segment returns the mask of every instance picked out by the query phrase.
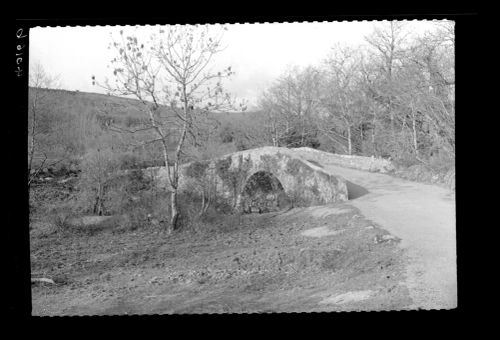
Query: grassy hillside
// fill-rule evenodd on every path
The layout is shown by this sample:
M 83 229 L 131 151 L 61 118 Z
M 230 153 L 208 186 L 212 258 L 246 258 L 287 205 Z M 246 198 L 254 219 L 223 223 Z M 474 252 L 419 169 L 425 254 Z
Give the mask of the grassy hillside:
M 51 111 L 63 111 L 68 115 L 76 117 L 100 117 L 106 115 L 115 119 L 118 123 L 125 122 L 126 117 L 131 117 L 138 118 L 142 115 L 139 109 L 141 102 L 134 99 L 119 97 L 104 94 L 62 90 L 50 89 L 36 89 L 41 91 L 43 98 L 51 107 Z M 30 88 L 30 92 L 33 92 L 35 89 Z
M 105 112 L 119 119 L 128 116 L 140 118 L 144 115 L 140 110 L 141 102 L 137 99 L 121 97 L 111 95 L 96 93 L 55 89 L 37 89 L 46 95 L 49 102 L 56 104 L 58 109 L 66 109 L 70 115 L 83 115 L 103 113 Z M 222 123 L 229 122 L 241 122 L 248 123 L 255 122 L 255 118 L 262 118 L 262 113 L 257 111 L 249 112 L 214 112 L 209 115 Z M 30 92 L 35 89 L 30 88 Z
M 37 138 L 40 145 L 37 151 L 36 159 L 41 161 L 46 153 L 52 161 L 62 158 L 77 159 L 93 148 L 103 147 L 102 143 L 114 150 L 118 150 L 122 153 L 139 152 L 130 146 L 138 141 L 150 139 L 151 132 L 133 135 L 124 133 L 120 134 L 111 132 L 105 128 L 106 123 L 129 129 L 140 126 L 148 118 L 141 109 L 142 103 L 135 99 L 119 97 L 104 94 L 51 89 L 38 89 L 30 88 L 30 99 L 34 98 L 35 90 L 42 101 L 42 107 L 37 115 Z M 212 112 L 204 116 L 200 128 L 204 135 L 203 147 L 199 148 L 187 147 L 186 152 L 186 157 L 208 157 L 254 147 L 262 145 L 263 117 L 262 112 Z M 140 157 L 161 160 L 159 149 L 149 147 L 149 156 L 142 150 Z M 170 141 L 173 145 L 176 140 L 174 135 Z M 168 108 L 164 112 L 168 115 Z

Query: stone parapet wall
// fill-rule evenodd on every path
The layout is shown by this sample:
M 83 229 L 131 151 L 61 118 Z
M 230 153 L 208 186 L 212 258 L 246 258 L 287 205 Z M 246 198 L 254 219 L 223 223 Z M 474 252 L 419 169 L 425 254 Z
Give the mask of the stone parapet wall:
M 305 147 L 294 149 L 294 151 L 306 159 L 309 159 L 320 163 L 337 165 L 350 168 L 373 172 L 387 173 L 395 171 L 395 167 L 391 161 L 381 158 L 352 155 L 335 154 Z

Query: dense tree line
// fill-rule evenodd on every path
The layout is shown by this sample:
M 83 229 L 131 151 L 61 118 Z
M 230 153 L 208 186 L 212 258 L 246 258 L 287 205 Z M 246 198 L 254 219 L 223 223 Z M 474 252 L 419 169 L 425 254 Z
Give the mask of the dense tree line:
M 435 28 L 420 36 L 410 36 L 407 25 L 398 21 L 377 26 L 372 34 L 365 38 L 366 44 L 358 46 L 335 46 L 321 65 L 302 68 L 291 68 L 263 93 L 259 106 L 265 114 L 267 127 L 266 144 L 290 147 L 303 146 L 319 147 L 324 150 L 348 154 L 373 155 L 408 162 L 427 162 L 434 160 L 451 163 L 455 158 L 454 57 L 454 27 L 452 22 L 435 23 Z

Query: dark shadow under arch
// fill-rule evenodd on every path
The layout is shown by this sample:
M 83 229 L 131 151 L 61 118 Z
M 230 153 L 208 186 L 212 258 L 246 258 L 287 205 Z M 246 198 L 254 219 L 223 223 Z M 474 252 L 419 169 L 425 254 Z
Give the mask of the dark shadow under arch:
M 246 213 L 264 213 L 274 211 L 278 211 L 286 209 L 290 205 L 290 201 L 281 183 L 277 177 L 271 173 L 266 171 L 257 171 L 248 178 L 242 190 L 240 204 L 240 210 Z
M 346 180 L 346 185 L 348 193 L 348 200 L 352 200 L 363 196 L 369 193 L 369 191 L 363 187 Z

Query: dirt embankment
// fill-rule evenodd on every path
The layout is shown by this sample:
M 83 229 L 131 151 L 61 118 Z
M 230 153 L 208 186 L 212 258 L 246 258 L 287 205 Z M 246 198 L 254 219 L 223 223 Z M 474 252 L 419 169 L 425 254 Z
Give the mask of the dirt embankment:
M 45 234 L 41 225 L 32 230 L 32 272 L 55 279 L 56 285 L 33 285 L 33 315 L 46 315 L 164 313 L 249 312 L 273 311 L 286 312 L 404 309 L 411 304 L 408 291 L 404 284 L 404 259 L 397 245 L 399 240 L 361 216 L 358 210 L 349 204 L 293 209 L 288 212 L 246 215 L 199 232 L 185 231 L 168 238 L 155 230 L 142 230 L 118 233 L 112 229 L 75 234 Z

